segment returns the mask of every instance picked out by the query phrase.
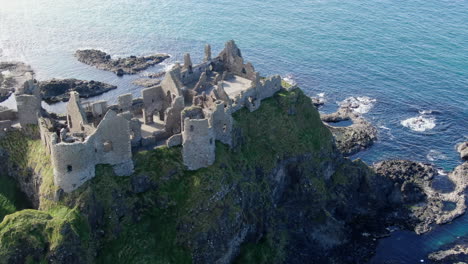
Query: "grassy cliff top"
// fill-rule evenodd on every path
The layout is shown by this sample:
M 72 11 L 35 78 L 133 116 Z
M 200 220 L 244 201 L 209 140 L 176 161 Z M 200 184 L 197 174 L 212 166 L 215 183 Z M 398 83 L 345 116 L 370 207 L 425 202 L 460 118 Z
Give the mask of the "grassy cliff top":
M 0 249 L 0 258 L 15 254 L 7 249 L 9 245 L 15 245 L 23 239 L 29 239 L 31 230 L 39 232 L 29 244 L 44 247 L 46 252 L 54 251 L 63 240 L 56 233 L 68 225 L 80 242 L 86 244 L 88 259 L 92 259 L 97 252 L 96 263 L 190 263 L 196 256 L 192 250 L 210 246 L 202 235 L 213 236 L 220 232 L 238 232 L 238 221 L 259 222 L 257 211 L 273 209 L 271 182 L 267 177 L 281 160 L 306 154 L 314 155 L 314 162 L 323 162 L 335 149 L 331 133 L 321 122 L 318 112 L 313 106 L 310 100 L 300 89 L 289 92 L 282 91 L 263 101 L 257 111 L 250 113 L 246 108 L 235 113 L 234 141 L 236 146 L 231 149 L 220 142 L 216 142 L 216 162 L 210 167 L 194 171 L 187 171 L 183 165 L 180 147 L 164 148 L 134 154 L 135 172 L 131 177 L 116 177 L 109 166 L 97 165 L 96 177 L 71 194 L 66 194 L 58 201 L 54 201 L 53 196 L 56 191 L 51 181 L 49 162 L 43 155 L 43 147 L 39 140 L 31 141 L 25 146 L 8 148 L 18 166 L 40 168 L 46 173 L 41 192 L 41 211 L 25 210 L 6 217 L 0 225 L 0 244 L 8 245 Z M 315 189 L 325 189 L 323 179 L 314 177 Z M 282 252 L 263 247 L 262 252 L 267 252 L 280 259 Z M 144 191 L 135 190 L 139 179 Z M 89 236 L 93 242 L 88 245 Z M 85 224 L 82 219 L 89 220 Z M 256 255 L 250 259 L 255 261 Z

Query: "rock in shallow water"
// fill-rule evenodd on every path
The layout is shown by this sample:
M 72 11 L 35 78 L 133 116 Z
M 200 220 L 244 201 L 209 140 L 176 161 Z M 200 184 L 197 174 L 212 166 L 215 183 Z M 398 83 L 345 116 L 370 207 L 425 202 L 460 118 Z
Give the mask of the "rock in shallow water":
M 322 121 L 332 123 L 351 120 L 353 124 L 347 127 L 338 127 L 325 123 L 333 134 L 335 138 L 338 149 L 346 156 L 352 155 L 372 145 L 377 138 L 377 129 L 369 122 L 355 113 L 353 109 L 348 105 L 343 105 L 334 113 L 321 115 Z
M 117 86 L 95 81 L 86 81 L 74 79 L 65 79 L 61 80 L 57 79 L 51 79 L 53 80 L 39 82 L 39 86 L 43 100 L 50 104 L 51 103 L 63 102 L 68 101 L 70 97 L 69 94 L 70 91 L 75 91 L 79 93 L 81 98 L 87 98 L 99 95 L 109 91 L 117 88 Z
M 158 54 L 140 57 L 132 56 L 124 58 L 112 59 L 111 56 L 104 52 L 100 50 L 88 49 L 86 50 L 80 50 L 76 51 L 75 55 L 80 62 L 93 66 L 99 69 L 104 70 L 111 71 L 117 74 L 118 76 L 122 76 L 126 74 L 135 74 L 152 66 L 158 64 L 162 62 L 170 56 L 166 54 Z

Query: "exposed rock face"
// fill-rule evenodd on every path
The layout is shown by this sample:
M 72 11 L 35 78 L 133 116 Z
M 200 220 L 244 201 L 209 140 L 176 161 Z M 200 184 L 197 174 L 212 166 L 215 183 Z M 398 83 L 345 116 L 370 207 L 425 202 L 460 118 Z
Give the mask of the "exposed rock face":
M 111 71 L 115 73 L 119 76 L 126 74 L 136 74 L 136 73 L 146 69 L 149 67 L 160 63 L 170 56 L 166 54 L 157 54 L 148 56 L 144 56 L 140 57 L 132 56 L 125 58 L 112 59 L 111 56 L 104 52 L 99 50 L 90 49 L 88 50 L 80 50 L 76 51 L 75 55 L 80 62 L 93 66 L 99 69 L 104 70 Z
M 464 142 L 462 143 L 457 146 L 457 150 L 460 154 L 461 159 L 466 160 L 468 160 L 468 142 Z
M 325 104 L 325 100 L 324 98 L 316 97 L 312 97 L 311 99 L 314 106 L 318 107 L 323 105 Z
M 43 100 L 49 103 L 65 102 L 70 99 L 70 91 L 75 91 L 79 93 L 81 98 L 87 98 L 99 95 L 109 91 L 117 88 L 117 86 L 112 85 L 92 80 L 88 81 L 73 79 L 51 79 L 53 80 L 39 82 L 39 87 L 41 91 L 41 95 Z
M 21 89 L 23 85 L 33 74 L 33 72 L 30 66 L 25 64 L 21 62 L 0 62 L 0 102 L 2 102 L 9 98 L 10 95 L 17 90 Z
M 446 193 L 441 193 L 431 188 L 431 181 L 437 173 L 436 169 L 430 165 L 404 160 L 390 160 L 377 163 L 374 166 L 376 173 L 389 178 L 395 183 L 395 187 L 399 190 L 394 193 L 392 201 L 395 205 L 404 205 L 409 209 L 400 206 L 400 211 L 403 214 L 408 214 L 408 219 L 407 224 L 419 234 L 424 233 L 431 230 L 435 224 L 443 224 L 451 221 L 462 214 L 466 211 L 465 198 L 465 192 L 468 182 L 468 162 L 456 167 L 454 171 L 448 174 L 449 179 L 455 184 L 455 188 L 452 192 Z M 450 203 L 455 207 L 451 210 L 445 210 L 445 204 Z
M 345 156 L 349 156 L 358 152 L 372 145 L 377 138 L 377 129 L 370 123 L 353 112 L 352 108 L 345 106 L 341 106 L 336 113 L 320 115 L 323 122 L 334 123 L 343 121 L 352 120 L 353 124 L 347 127 L 336 127 L 325 123 L 334 135 L 337 146 Z

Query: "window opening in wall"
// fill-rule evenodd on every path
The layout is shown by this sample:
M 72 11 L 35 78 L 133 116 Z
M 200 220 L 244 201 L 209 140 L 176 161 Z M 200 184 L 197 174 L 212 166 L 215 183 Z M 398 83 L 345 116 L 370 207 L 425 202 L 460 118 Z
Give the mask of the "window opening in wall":
M 72 172 L 72 168 L 73 170 L 72 166 L 73 165 L 67 165 L 67 172 Z
M 227 130 L 227 126 L 225 123 L 223 127 L 223 131 L 225 134 Z
M 192 124 L 190 127 L 190 131 L 194 131 L 194 128 Z
M 242 70 L 243 75 L 244 74 L 246 74 L 246 71 L 244 67 Z
M 213 144 L 213 139 L 211 137 L 209 142 L 211 143 L 209 144 Z
M 71 129 L 73 126 L 72 125 L 72 121 L 71 116 L 68 115 L 68 121 L 69 123 L 68 125 Z
M 112 142 L 108 140 L 106 141 L 104 141 L 103 146 L 104 153 L 105 152 L 109 152 L 113 150 Z

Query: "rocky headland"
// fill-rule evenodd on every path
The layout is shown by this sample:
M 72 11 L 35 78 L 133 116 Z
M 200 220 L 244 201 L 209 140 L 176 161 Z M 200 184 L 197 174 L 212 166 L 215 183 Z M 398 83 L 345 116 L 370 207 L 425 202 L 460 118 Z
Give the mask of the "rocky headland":
M 342 104 L 336 112 L 331 114 L 322 114 L 321 119 L 334 135 L 338 149 L 346 156 L 352 155 L 372 145 L 377 138 L 377 129 L 369 122 L 356 113 L 353 109 L 352 105 L 348 104 Z M 352 121 L 352 125 L 344 127 L 333 126 L 333 123 L 338 123 L 344 121 Z M 324 102 L 318 99 L 318 101 L 313 103 L 318 106 Z
M 132 263 L 138 260 L 155 259 L 168 263 L 366 263 L 374 252 L 378 238 L 390 235 L 386 227 L 395 225 L 422 233 L 437 224 L 449 221 L 463 212 L 461 191 L 466 189 L 467 162 L 448 175 L 456 186 L 451 193 L 439 193 L 431 189 L 430 183 L 438 171 L 428 165 L 409 161 L 385 161 L 370 167 L 360 160 L 352 161 L 344 157 L 328 126 L 324 124 L 312 102 L 300 89 L 282 91 L 270 98 L 264 100 L 257 111 L 240 110 L 234 114 L 233 148 L 216 141 L 216 161 L 212 166 L 196 171 L 187 171 L 183 163 L 180 147 L 162 148 L 135 153 L 135 173 L 129 177 L 117 177 L 110 166 L 100 165 L 96 166 L 96 176 L 72 193 L 66 193 L 54 186 L 52 169 L 43 145 L 34 133 L 28 136 L 19 131 L 10 132 L 0 143 L 0 166 L 9 176 L 27 184 L 18 184 L 35 201 L 33 210 L 20 211 L 6 216 L 0 227 L 0 258 L 7 263 L 23 263 L 27 261 L 63 263 Z M 445 213 L 443 202 L 455 202 L 457 209 Z M 339 120 L 339 113 L 327 120 Z
M 39 82 L 38 85 L 40 89 L 41 95 L 43 100 L 50 104 L 60 102 L 64 102 L 68 101 L 70 97 L 69 93 L 72 91 L 78 92 L 82 98 L 87 98 L 99 95 L 109 91 L 118 88 L 116 86 L 101 82 L 91 80 L 91 81 L 80 80 L 74 79 L 51 79 L 53 80 L 43 81 Z
M 157 64 L 162 62 L 171 56 L 164 54 L 158 54 L 146 56 L 136 57 L 138 56 L 132 56 L 124 58 L 112 59 L 110 55 L 102 51 L 93 49 L 88 49 L 84 50 L 76 50 L 75 57 L 81 62 L 93 66 L 99 69 L 113 72 L 120 76 L 127 74 L 135 74 Z

